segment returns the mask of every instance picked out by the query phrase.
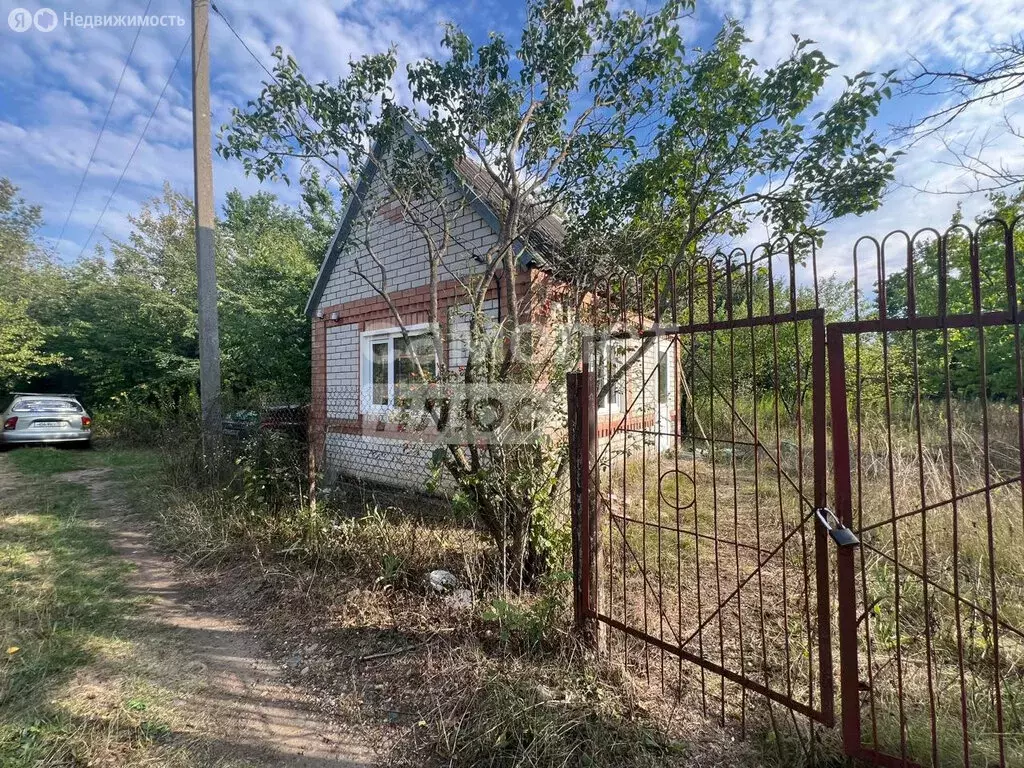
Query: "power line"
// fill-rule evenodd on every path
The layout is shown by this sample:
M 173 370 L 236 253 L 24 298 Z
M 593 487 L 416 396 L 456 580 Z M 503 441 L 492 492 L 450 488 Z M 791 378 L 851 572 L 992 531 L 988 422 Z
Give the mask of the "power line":
M 253 59 L 274 82 L 279 86 L 283 87 L 275 75 L 260 59 L 235 29 L 227 18 L 212 1 L 210 5 L 212 9 L 222 20 L 234 36 Z M 323 131 L 323 127 L 306 109 L 300 102 L 297 106 L 300 112 L 318 129 Z M 319 155 L 316 155 L 325 162 L 329 162 L 326 159 Z
M 100 130 L 91 152 L 84 171 L 72 200 L 71 206 L 61 230 L 58 242 L 62 241 L 81 192 L 106 128 L 115 102 L 143 27 L 139 24 L 121 71 L 113 94 L 107 108 Z M 147 16 L 153 1 L 148 0 L 143 16 Z
M 77 258 L 81 258 L 85 252 L 92 238 L 108 209 L 112 199 L 124 178 L 141 144 L 172 79 L 191 39 L 191 34 L 189 34 L 179 52 L 171 71 L 166 80 L 155 104 L 149 115 L 140 135 L 99 215 L 80 251 Z
M 211 8 L 224 22 L 234 36 L 256 62 L 276 83 L 280 84 L 273 72 L 265 66 L 259 58 L 246 43 L 226 17 L 215 4 L 211 2 L 210 4 Z

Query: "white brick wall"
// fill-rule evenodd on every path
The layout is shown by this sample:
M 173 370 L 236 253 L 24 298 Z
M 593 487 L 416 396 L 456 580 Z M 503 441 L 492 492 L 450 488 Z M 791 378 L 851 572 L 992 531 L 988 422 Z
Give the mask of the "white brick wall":
M 358 416 L 360 336 L 358 325 L 352 324 L 337 326 L 328 326 L 326 333 L 327 417 L 353 419 Z
M 411 223 L 392 220 L 376 211 L 387 202 L 387 190 L 379 180 L 373 184 L 361 216 L 353 224 L 349 247 L 340 255 L 321 298 L 319 308 L 379 296 L 368 281 L 352 273 L 356 266 L 379 287 L 381 283 L 380 268 L 371 260 L 365 242 L 385 268 L 388 292 L 394 292 L 419 287 L 429 282 L 429 265 L 427 244 L 422 233 Z M 465 201 L 453 194 L 445 210 L 445 217 L 452 221 L 452 241 L 444 256 L 439 275 L 442 280 L 466 276 L 481 267 L 472 254 L 483 255 L 496 241 L 496 235 L 490 225 Z M 440 243 L 443 219 L 439 214 L 434 234 L 435 241 Z
M 469 321 L 472 309 L 471 305 L 466 304 L 451 308 L 449 319 L 449 331 L 450 344 L 448 356 L 450 366 L 454 369 L 466 365 L 468 361 L 470 340 Z M 491 299 L 484 302 L 484 316 L 497 325 L 499 314 L 498 299 Z
M 366 435 L 355 435 L 331 433 L 327 435 L 326 452 L 328 481 L 333 481 L 339 474 L 372 482 L 424 491 L 430 475 L 428 465 L 437 446 Z
M 420 231 L 410 223 L 391 220 L 381 206 L 387 202 L 384 186 L 378 181 L 373 186 L 363 211 L 366 219 L 354 223 L 349 248 L 340 255 L 321 298 L 319 308 L 379 297 L 378 293 L 362 278 L 352 273 L 356 264 L 380 286 L 380 270 L 370 259 L 362 241 L 366 240 L 386 270 L 388 292 L 393 292 L 420 287 L 429 283 L 429 267 L 426 244 Z M 429 474 L 427 465 L 436 446 L 375 436 L 329 433 L 326 438 L 326 468 L 329 479 L 339 473 L 377 482 L 394 484 L 422 490 Z M 357 325 L 328 326 L 326 334 L 327 400 L 327 418 L 355 419 L 358 415 L 358 399 L 360 395 L 360 333 Z M 489 224 L 453 190 L 447 210 L 455 222 L 452 240 L 439 275 L 440 280 L 464 277 L 482 267 L 471 254 L 483 254 L 496 242 L 496 236 Z M 450 360 L 455 364 L 465 364 L 466 344 L 455 341 L 449 351 Z M 485 312 L 493 318 L 498 316 L 497 300 L 486 302 Z M 456 318 L 452 328 L 453 338 L 466 329 L 467 323 Z

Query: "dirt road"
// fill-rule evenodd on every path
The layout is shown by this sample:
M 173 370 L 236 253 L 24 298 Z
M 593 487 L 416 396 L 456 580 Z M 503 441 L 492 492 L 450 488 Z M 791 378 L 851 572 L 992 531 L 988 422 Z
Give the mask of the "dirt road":
M 104 531 L 118 556 L 135 566 L 127 577 L 130 589 L 145 599 L 142 620 L 151 633 L 171 637 L 172 654 L 166 652 L 167 645 L 154 646 L 152 657 L 169 656 L 160 662 L 184 669 L 198 682 L 176 701 L 178 710 L 184 709 L 189 738 L 201 737 L 212 765 L 264 765 L 314 768 L 372 766 L 374 753 L 358 743 L 355 736 L 320 710 L 296 687 L 289 684 L 280 666 L 261 654 L 253 629 L 192 601 L 175 564 L 155 551 L 143 521 L 122 499 L 108 469 L 95 468 L 54 475 L 53 479 L 86 487 L 92 502 L 88 507 L 92 522 Z M 0 456 L 0 488 L 19 485 L 17 472 Z

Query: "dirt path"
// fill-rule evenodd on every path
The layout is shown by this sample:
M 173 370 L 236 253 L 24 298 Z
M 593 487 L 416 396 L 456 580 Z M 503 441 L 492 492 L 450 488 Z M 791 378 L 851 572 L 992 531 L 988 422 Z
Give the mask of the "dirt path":
M 101 513 L 96 521 L 108 532 L 114 551 L 137 567 L 129 577 L 130 587 L 149 598 L 146 619 L 176 636 L 188 657 L 179 662 L 198 669 L 207 682 L 185 702 L 209 738 L 219 744 L 223 757 L 298 768 L 343 768 L 373 765 L 373 752 L 358 744 L 352 735 L 328 716 L 316 710 L 311 700 L 286 682 L 282 668 L 261 654 L 251 629 L 237 621 L 189 601 L 185 586 L 172 562 L 155 552 L 144 525 L 123 502 L 107 469 L 88 469 L 57 475 L 55 479 L 87 486 L 95 506 Z M 4 485 L 4 474 L 11 471 L 0 464 L 0 486 Z

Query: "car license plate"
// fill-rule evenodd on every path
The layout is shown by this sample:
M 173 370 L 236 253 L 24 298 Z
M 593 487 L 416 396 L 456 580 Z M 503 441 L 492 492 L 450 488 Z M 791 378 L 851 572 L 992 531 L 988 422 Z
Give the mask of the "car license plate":
M 33 427 L 49 428 L 58 427 L 63 427 L 65 424 L 65 422 L 57 420 L 38 420 L 33 423 Z

